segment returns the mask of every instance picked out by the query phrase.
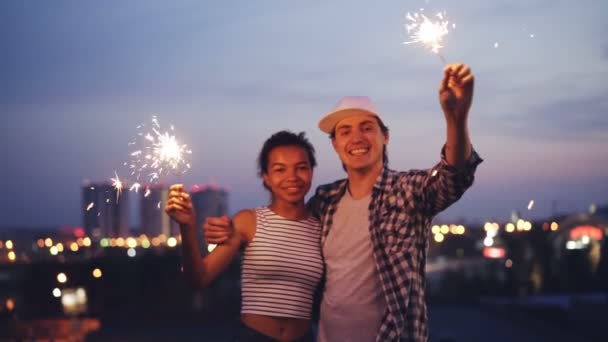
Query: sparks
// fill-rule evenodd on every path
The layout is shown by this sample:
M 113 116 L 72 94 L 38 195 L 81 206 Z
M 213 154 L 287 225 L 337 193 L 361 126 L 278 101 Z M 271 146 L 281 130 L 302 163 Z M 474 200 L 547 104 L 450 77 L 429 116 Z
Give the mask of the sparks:
M 137 193 L 139 189 L 142 186 L 137 182 L 135 182 L 129 189 L 129 191 L 133 191 L 133 190 Z
M 153 116 L 151 126 L 148 131 L 144 131 L 137 133 L 139 144 L 135 142 L 128 145 L 137 147 L 130 153 L 131 161 L 128 166 L 131 170 L 131 174 L 138 182 L 142 176 L 147 178 L 148 182 L 153 183 L 159 179 L 164 175 L 171 173 L 179 175 L 184 173 L 190 168 L 189 157 L 192 153 L 186 144 L 181 144 L 175 135 L 173 134 L 174 126 L 170 124 L 170 131 L 162 132 L 160 125 L 156 116 Z M 145 125 L 140 125 L 136 127 L 142 131 L 147 128 Z
M 123 188 L 123 185 L 116 172 L 115 170 L 115 178 L 111 178 L 112 182 L 113 182 L 112 185 L 116 191 L 116 199 L 118 202 L 118 200 Z
M 94 203 L 94 202 L 90 202 L 87 207 L 86 210 L 87 211 L 89 211 L 92 207 L 93 209 Z
M 435 15 L 438 19 L 437 21 L 433 21 L 423 14 L 422 13 L 423 9 L 420 11 L 412 14 L 408 12 L 406 15 L 406 20 L 408 21 L 405 25 L 406 30 L 409 35 L 409 40 L 403 43 L 406 44 L 421 43 L 427 48 L 435 54 L 439 54 L 439 50 L 443 47 L 442 42 L 443 38 L 449 33 L 448 27 L 449 23 L 445 18 L 445 12 L 440 12 Z M 453 29 L 456 24 L 452 24 Z
M 531 210 L 534 205 L 534 200 L 530 200 L 530 201 L 527 208 L 529 210 Z

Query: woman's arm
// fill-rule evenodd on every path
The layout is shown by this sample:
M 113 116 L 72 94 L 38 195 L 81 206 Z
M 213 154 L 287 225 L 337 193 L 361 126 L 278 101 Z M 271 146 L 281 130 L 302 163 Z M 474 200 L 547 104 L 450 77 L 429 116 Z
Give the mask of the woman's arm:
M 245 233 L 255 228 L 255 218 L 250 211 L 243 211 L 234 216 L 234 225 L 228 217 L 216 218 L 220 223 L 234 228 L 237 233 L 233 235 L 221 245 L 217 246 L 210 254 L 202 258 L 196 232 L 196 218 L 190 195 L 184 190 L 181 184 L 171 186 L 169 196 L 165 210 L 173 220 L 179 223 L 182 239 L 183 270 L 186 277 L 192 286 L 196 288 L 204 288 L 210 285 L 228 266 L 234 259 L 243 241 Z M 250 220 L 253 216 L 253 226 Z

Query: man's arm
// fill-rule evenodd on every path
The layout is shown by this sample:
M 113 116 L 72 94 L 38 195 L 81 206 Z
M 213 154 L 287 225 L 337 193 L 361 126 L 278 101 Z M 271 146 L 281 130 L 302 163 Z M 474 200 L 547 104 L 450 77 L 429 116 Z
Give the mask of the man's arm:
M 407 188 L 414 193 L 416 197 L 414 205 L 420 209 L 426 216 L 433 216 L 445 209 L 462 197 L 465 191 L 473 184 L 475 171 L 478 164 L 483 161 L 473 149 L 470 158 L 466 160 L 459 168 L 451 165 L 447 160 L 446 146 L 444 146 L 441 156 L 441 161 L 432 168 L 427 170 L 421 170 L 411 171 L 405 174 L 406 179 L 405 183 Z
M 447 138 L 445 148 L 445 157 L 449 165 L 459 169 L 463 167 L 466 161 L 470 159 L 472 151 L 468 128 L 468 115 L 472 102 L 474 87 L 474 76 L 472 75 L 469 67 L 463 64 L 452 64 L 445 67 L 444 71 L 444 75 L 439 88 L 439 93 L 440 101 L 446 121 L 447 131 Z
M 473 151 L 468 130 L 468 115 L 472 102 L 474 86 L 474 79 L 469 67 L 462 64 L 450 64 L 444 70 L 444 75 L 439 88 L 440 101 L 446 121 L 447 131 L 446 143 L 441 154 L 441 162 L 431 169 L 423 171 L 416 171 L 409 175 L 408 184 L 414 188 L 420 197 L 417 205 L 428 215 L 433 216 L 456 202 L 473 183 L 476 167 L 483 160 Z

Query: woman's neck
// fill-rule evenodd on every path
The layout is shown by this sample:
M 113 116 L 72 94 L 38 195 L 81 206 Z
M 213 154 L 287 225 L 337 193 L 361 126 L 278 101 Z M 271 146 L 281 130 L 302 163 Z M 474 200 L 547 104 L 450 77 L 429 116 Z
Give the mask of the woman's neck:
M 277 214 L 288 219 L 295 220 L 299 220 L 307 218 L 309 214 L 303 200 L 296 203 L 292 203 L 280 201 L 273 201 L 268 207 Z

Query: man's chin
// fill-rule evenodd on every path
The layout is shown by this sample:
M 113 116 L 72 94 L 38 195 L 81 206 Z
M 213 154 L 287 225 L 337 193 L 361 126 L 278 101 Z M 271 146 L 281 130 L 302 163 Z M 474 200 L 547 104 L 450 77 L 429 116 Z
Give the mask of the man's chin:
M 372 166 L 368 163 L 353 163 L 350 165 L 346 164 L 346 166 L 347 170 L 351 170 L 357 172 L 364 172 L 370 169 L 371 167 Z
M 347 171 L 350 170 L 354 172 L 363 173 L 367 172 L 373 169 L 376 164 L 373 162 L 368 161 L 354 162 L 350 161 L 352 162 L 346 163 L 343 164 L 346 166 Z

